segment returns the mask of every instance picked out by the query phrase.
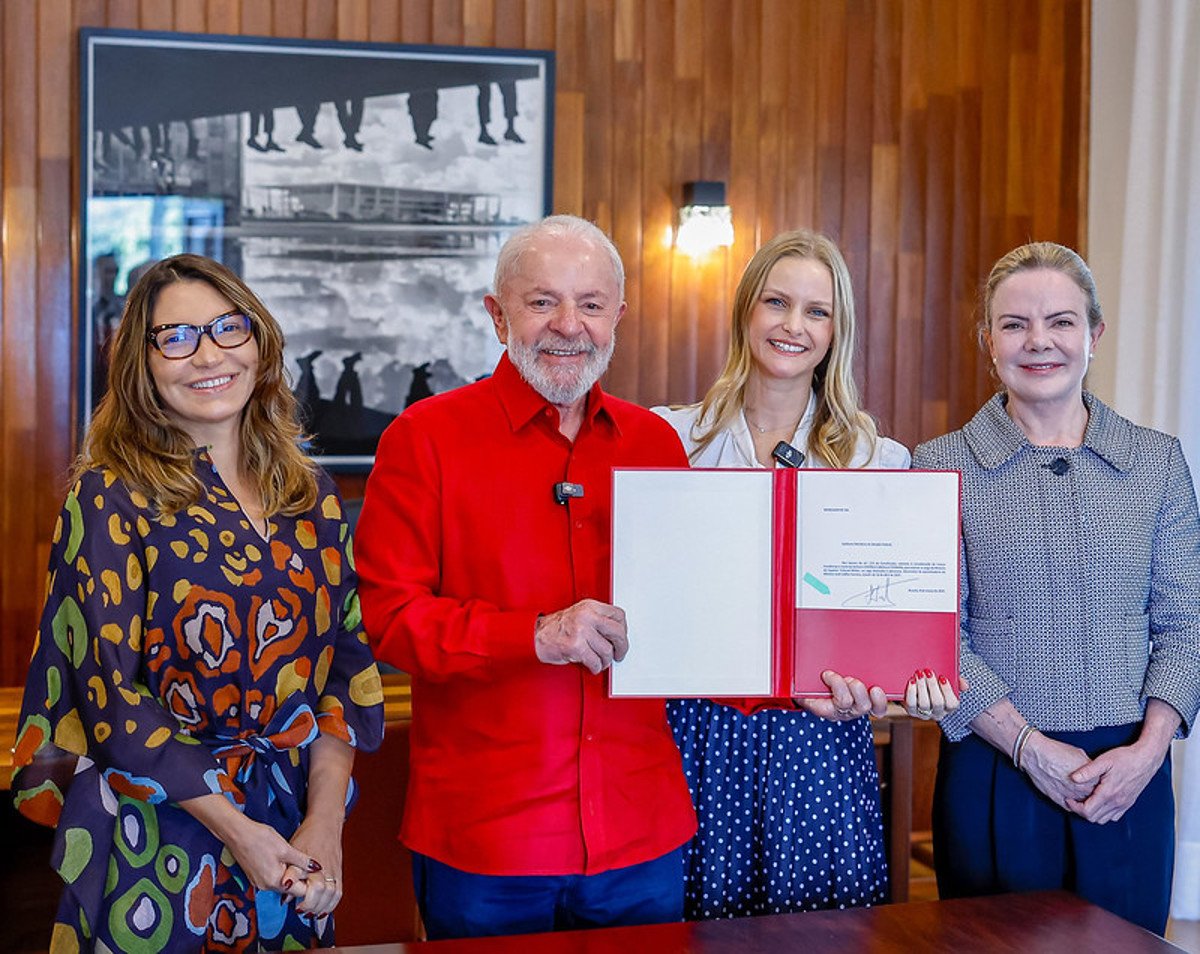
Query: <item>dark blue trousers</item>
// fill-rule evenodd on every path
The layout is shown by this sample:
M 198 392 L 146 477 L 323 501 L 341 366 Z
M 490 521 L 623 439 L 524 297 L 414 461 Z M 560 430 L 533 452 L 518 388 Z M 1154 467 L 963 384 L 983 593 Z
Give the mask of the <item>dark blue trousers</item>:
M 942 740 L 933 806 L 933 839 L 939 894 L 942 899 L 1009 892 L 1066 889 L 1126 919 L 1161 935 L 1167 923 L 1174 857 L 1174 805 L 1169 754 L 1138 799 L 1120 820 L 1098 826 L 1056 806 L 1013 766 L 1008 756 L 972 734 L 958 744 Z M 1142 727 L 1138 724 L 1074 732 L 1050 732 L 1046 735 L 1081 748 L 1091 755 L 1135 741 Z
M 469 873 L 414 852 L 413 857 L 414 889 L 429 940 L 532 933 L 606 926 L 664 923 L 682 921 L 684 888 L 682 849 L 677 849 L 655 860 L 593 875 L 541 876 L 494 876 Z

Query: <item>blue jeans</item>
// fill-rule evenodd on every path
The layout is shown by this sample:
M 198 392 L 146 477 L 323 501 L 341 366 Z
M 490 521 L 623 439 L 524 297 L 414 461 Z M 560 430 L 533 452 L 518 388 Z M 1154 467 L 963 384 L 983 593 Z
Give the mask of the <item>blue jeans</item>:
M 652 924 L 683 920 L 683 884 L 682 849 L 677 849 L 654 860 L 593 875 L 533 876 L 498 876 L 469 873 L 413 852 L 414 889 L 429 940 L 531 933 L 607 926 Z

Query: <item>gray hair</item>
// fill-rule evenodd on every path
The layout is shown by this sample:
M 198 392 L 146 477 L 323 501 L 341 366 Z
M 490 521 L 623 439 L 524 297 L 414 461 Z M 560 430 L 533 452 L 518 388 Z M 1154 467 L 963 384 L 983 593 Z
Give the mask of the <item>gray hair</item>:
M 494 276 L 493 293 L 499 297 L 503 285 L 517 272 L 521 258 L 535 241 L 544 236 L 555 238 L 576 238 L 590 243 L 607 254 L 610 259 L 618 286 L 619 298 L 624 299 L 625 271 L 619 252 L 608 236 L 591 221 L 572 215 L 555 215 L 521 227 L 515 231 L 502 246 L 498 257 Z

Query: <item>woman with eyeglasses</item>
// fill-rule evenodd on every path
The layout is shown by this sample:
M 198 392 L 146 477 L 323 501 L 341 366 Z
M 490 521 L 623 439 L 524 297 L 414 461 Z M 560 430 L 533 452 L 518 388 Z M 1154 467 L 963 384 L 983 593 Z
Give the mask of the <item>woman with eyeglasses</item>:
M 237 276 L 215 261 L 186 253 L 156 263 L 132 288 L 114 343 L 107 390 L 91 423 L 53 539 L 46 600 L 31 663 L 15 752 L 14 802 L 28 817 L 57 827 L 54 863 L 65 883 L 50 947 L 55 950 L 270 950 L 333 945 L 331 912 L 341 897 L 341 833 L 355 748 L 375 749 L 382 735 L 382 696 L 378 675 L 361 629 L 347 522 L 333 483 L 300 451 L 295 403 L 284 378 L 282 333 L 265 307 Z

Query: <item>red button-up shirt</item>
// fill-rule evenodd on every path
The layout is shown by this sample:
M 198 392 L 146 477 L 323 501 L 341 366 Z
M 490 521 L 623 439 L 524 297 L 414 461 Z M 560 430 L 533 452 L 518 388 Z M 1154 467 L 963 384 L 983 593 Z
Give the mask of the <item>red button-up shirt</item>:
M 606 675 L 593 675 L 580 665 L 545 665 L 535 657 L 534 634 L 537 615 L 554 612 L 585 598 L 610 601 L 611 469 L 616 466 L 684 467 L 688 461 L 672 428 L 655 415 L 592 388 L 583 425 L 573 443 L 558 432 L 558 412 L 523 381 L 505 355 L 491 378 L 417 403 L 394 421 L 381 438 L 355 540 L 364 623 L 378 658 L 411 673 L 413 697 L 410 781 L 401 837 L 409 847 L 455 867 L 482 874 L 525 875 L 590 874 L 651 860 L 681 845 L 695 831 L 695 817 L 661 699 L 609 699 Z M 562 480 L 583 485 L 584 496 L 556 504 L 552 488 Z

